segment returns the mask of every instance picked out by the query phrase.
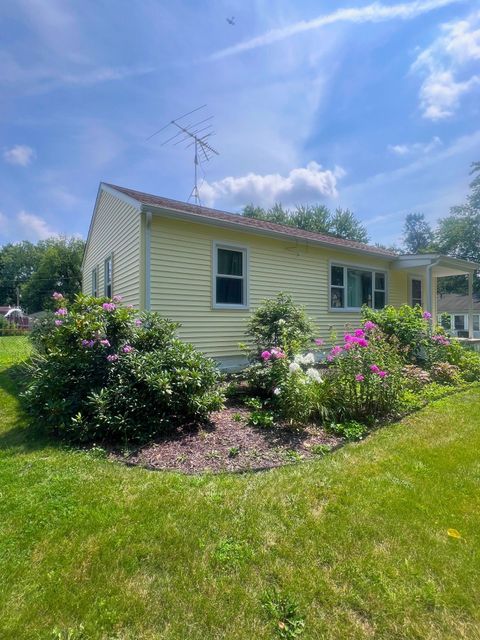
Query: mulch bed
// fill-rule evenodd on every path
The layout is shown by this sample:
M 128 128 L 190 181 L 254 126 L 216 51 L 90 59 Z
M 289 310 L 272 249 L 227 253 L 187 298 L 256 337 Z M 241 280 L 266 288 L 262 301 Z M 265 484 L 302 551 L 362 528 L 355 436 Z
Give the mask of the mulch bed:
M 119 458 L 128 464 L 136 465 L 158 470 L 173 470 L 189 474 L 205 472 L 239 472 L 266 469 L 320 457 L 329 448 L 335 448 L 343 442 L 342 438 L 336 437 L 315 426 L 307 427 L 303 429 L 294 429 L 287 425 L 276 425 L 270 428 L 257 428 L 246 424 L 250 412 L 244 406 L 231 406 L 212 414 L 210 423 L 199 428 L 179 431 L 142 447 L 127 457 Z

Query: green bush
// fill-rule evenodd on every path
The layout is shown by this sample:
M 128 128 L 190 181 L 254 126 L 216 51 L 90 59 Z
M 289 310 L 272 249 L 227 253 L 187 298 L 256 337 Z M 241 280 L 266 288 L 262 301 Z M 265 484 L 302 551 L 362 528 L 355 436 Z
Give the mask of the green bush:
M 312 320 L 308 317 L 304 308 L 294 304 L 291 296 L 280 292 L 274 299 L 266 299 L 252 315 L 249 320 L 246 333 L 250 341 L 249 350 L 250 361 L 254 362 L 262 360 L 261 354 L 265 351 L 269 351 L 273 348 L 281 349 L 290 357 L 306 349 L 313 344 L 314 332 L 314 325 Z
M 173 426 L 205 420 L 209 413 L 221 406 L 222 396 L 218 389 L 219 375 L 213 362 L 174 336 L 177 324 L 152 313 L 146 313 L 137 318 L 134 309 L 120 306 L 117 301 L 79 296 L 68 308 L 63 299 L 58 299 L 60 306 L 52 321 L 45 321 L 34 335 L 33 342 L 38 351 L 29 365 L 29 378 L 24 395 L 28 409 L 34 418 L 57 433 L 76 441 L 108 440 L 138 441 L 150 438 Z

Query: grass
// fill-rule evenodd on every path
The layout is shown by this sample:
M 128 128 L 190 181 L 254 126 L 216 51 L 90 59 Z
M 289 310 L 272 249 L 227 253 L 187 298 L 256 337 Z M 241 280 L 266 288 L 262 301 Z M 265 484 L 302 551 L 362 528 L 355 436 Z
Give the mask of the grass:
M 8 368 L 29 353 L 22 338 L 0 338 L 0 356 L 3 360 L 0 385 L 0 638 L 7 639 L 253 640 L 300 637 L 310 639 L 480 639 L 480 456 L 480 390 L 472 390 L 435 402 L 425 410 L 362 441 L 310 462 L 258 474 L 189 477 L 122 466 L 101 456 L 60 447 L 26 428 Z M 460 531 L 460 540 L 447 536 L 449 527 Z

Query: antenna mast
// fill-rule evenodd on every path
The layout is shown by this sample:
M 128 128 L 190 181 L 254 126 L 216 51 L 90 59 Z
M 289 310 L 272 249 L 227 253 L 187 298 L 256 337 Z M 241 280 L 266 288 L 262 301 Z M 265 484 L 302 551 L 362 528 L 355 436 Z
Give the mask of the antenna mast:
M 149 140 L 169 127 L 173 127 L 177 129 L 176 133 L 161 143 L 161 147 L 169 144 L 178 145 L 186 143 L 185 148 L 187 149 L 193 147 L 194 153 L 194 185 L 187 201 L 194 199 L 196 205 L 201 205 L 198 187 L 198 167 L 204 162 L 209 162 L 214 155 L 219 155 L 219 152 L 211 146 L 209 139 L 215 134 L 213 130 L 211 120 L 213 119 L 213 115 L 198 120 L 191 118 L 192 121 L 186 123 L 182 121 L 192 114 L 205 108 L 208 105 L 203 105 L 173 120 L 147 138 Z

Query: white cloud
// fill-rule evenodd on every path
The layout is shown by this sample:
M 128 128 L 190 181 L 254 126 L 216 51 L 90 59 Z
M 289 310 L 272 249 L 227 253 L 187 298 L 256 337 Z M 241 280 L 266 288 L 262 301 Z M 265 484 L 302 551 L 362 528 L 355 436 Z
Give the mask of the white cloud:
M 424 118 L 435 121 L 447 118 L 453 115 L 458 108 L 463 95 L 469 93 L 476 87 L 480 85 L 480 75 L 474 72 L 478 69 L 476 61 L 480 60 L 480 12 L 472 15 L 467 19 L 441 25 L 442 35 L 435 39 L 430 46 L 423 50 L 417 57 L 411 68 L 412 71 L 422 74 L 424 79 L 420 89 L 420 107 Z
M 261 35 L 242 42 L 214 53 L 209 59 L 215 60 L 268 45 L 291 37 L 295 35 L 333 24 L 343 22 L 357 23 L 378 22 L 397 19 L 411 19 L 422 14 L 459 1 L 460 0 L 416 0 L 418 1 L 387 6 L 377 2 L 358 8 L 341 8 L 329 14 L 325 14 L 310 20 L 304 20 L 279 28 L 271 30 Z
M 200 194 L 203 202 L 211 206 L 218 200 L 226 202 L 231 207 L 242 205 L 251 202 L 257 205 L 268 206 L 278 202 L 285 204 L 302 203 L 324 197 L 334 198 L 338 195 L 337 188 L 337 180 L 344 176 L 345 172 L 341 167 L 337 167 L 333 170 L 323 169 L 317 162 L 309 162 L 307 166 L 293 169 L 285 176 L 278 174 L 261 175 L 253 173 L 238 177 L 227 177 L 211 183 L 205 182 L 200 186 Z
M 399 144 L 393 145 L 388 145 L 387 149 L 392 153 L 399 156 L 403 156 L 421 154 L 427 154 L 443 145 L 442 141 L 438 136 L 434 136 L 430 142 L 424 143 Z
M 48 227 L 47 222 L 42 218 L 33 214 L 27 213 L 26 211 L 22 211 L 17 215 L 17 220 L 19 224 L 22 237 L 34 240 L 43 240 L 55 236 L 59 236 L 58 232 Z
M 3 156 L 4 160 L 10 164 L 17 165 L 24 167 L 28 166 L 35 157 L 35 151 L 30 147 L 26 145 L 16 145 L 11 148 L 4 151 Z

